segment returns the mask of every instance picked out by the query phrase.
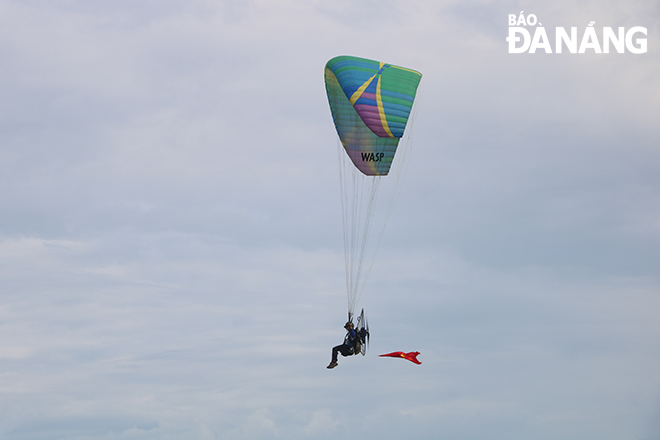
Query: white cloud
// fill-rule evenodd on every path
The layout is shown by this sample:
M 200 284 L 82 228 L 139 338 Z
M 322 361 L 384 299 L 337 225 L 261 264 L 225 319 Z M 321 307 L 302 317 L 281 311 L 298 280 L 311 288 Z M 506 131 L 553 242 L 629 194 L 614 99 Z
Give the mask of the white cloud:
M 28 357 L 31 353 L 31 349 L 29 347 L 13 346 L 15 347 L 9 346 L 2 346 L 0 349 L 0 358 L 5 359 L 24 359 Z
M 332 410 L 325 409 L 314 411 L 311 422 L 304 429 L 305 434 L 310 435 L 320 435 L 318 434 L 328 435 L 336 432 L 339 422 L 333 419 Z

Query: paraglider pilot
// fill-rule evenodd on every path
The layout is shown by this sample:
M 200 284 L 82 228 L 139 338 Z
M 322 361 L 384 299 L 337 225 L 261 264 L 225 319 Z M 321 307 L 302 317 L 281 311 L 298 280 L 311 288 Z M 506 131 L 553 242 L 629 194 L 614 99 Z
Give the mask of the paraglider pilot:
M 338 358 L 338 354 L 341 353 L 344 357 L 353 355 L 355 351 L 354 347 L 357 336 L 356 332 L 355 332 L 353 323 L 349 321 L 345 325 L 344 327 L 347 331 L 343 344 L 333 347 L 332 352 L 332 362 L 326 367 L 329 369 L 335 368 L 338 364 L 337 360 Z

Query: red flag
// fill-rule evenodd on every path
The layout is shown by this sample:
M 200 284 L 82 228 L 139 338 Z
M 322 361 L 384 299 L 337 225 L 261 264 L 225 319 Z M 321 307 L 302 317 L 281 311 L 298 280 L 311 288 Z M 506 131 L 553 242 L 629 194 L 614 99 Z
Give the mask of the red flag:
M 379 356 L 384 357 L 400 357 L 408 360 L 419 365 L 421 362 L 417 360 L 417 355 L 421 354 L 419 353 L 421 352 L 410 352 L 406 353 L 400 351 L 394 352 L 386 354 L 379 355 Z

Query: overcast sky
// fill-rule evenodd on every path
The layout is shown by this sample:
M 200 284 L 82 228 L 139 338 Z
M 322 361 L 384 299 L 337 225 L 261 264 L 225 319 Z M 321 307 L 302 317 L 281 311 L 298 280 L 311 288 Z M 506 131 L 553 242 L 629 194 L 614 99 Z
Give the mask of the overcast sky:
M 651 440 L 660 438 L 660 11 L 656 0 L 611 1 L 249 0 L 0 0 L 0 439 L 334 439 L 348 436 L 368 439 Z M 323 65 L 336 55 L 355 55 L 412 68 L 424 74 L 418 93 L 407 172 L 360 304 L 367 311 L 373 337 L 366 357 L 340 358 L 338 368 L 327 371 L 331 347 L 343 341 L 346 306 L 337 140 L 323 84 Z M 508 14 L 536 14 L 554 45 L 554 27 L 585 29 L 592 20 L 599 36 L 603 27 L 647 27 L 648 53 L 508 54 Z M 421 365 L 376 355 L 398 350 L 420 352 Z

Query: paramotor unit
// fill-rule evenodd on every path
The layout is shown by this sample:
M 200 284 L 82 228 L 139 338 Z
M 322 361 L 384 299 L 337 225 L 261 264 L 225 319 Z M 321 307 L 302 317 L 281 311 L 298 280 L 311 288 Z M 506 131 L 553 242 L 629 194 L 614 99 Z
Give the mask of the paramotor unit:
M 367 320 L 363 308 L 361 312 L 357 319 L 357 324 L 355 325 L 355 329 L 357 337 L 355 341 L 353 349 L 354 355 L 360 354 L 365 355 L 368 348 L 370 334 Z M 349 321 L 353 322 L 352 321 L 352 317 L 349 317 Z

